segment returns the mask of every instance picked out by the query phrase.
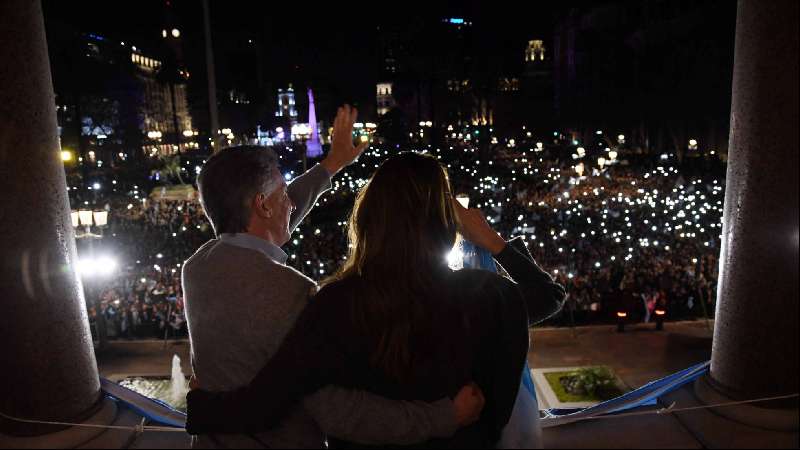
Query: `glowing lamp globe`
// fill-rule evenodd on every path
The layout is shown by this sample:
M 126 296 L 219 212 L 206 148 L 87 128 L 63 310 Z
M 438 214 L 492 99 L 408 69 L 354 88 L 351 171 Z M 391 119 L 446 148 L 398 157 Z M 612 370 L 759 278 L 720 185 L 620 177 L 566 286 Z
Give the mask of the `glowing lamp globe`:
M 93 213 L 94 221 L 96 226 L 101 227 L 107 226 L 108 222 L 108 211 L 102 210 L 101 211 L 97 211 Z
M 93 222 L 93 212 L 90 210 L 79 210 L 78 212 L 80 224 L 84 226 L 91 226 Z

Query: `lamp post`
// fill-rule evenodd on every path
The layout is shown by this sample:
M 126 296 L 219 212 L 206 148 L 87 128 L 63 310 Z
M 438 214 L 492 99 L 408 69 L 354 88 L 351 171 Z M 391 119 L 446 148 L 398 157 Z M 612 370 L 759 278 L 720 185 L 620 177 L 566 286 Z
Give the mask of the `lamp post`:
M 104 209 L 94 211 L 86 209 L 71 212 L 71 218 L 72 224 L 75 229 L 76 239 L 89 239 L 89 253 L 94 258 L 94 247 L 93 243 L 95 239 L 101 239 L 103 236 L 102 232 L 98 234 L 92 233 L 91 229 L 92 225 L 96 226 L 99 230 L 103 230 L 108 224 L 108 220 L 109 212 Z M 96 292 L 92 283 L 84 283 L 84 287 L 87 295 L 87 302 L 91 301 L 96 308 L 96 330 L 100 349 L 105 348 L 107 343 L 107 326 L 104 313 L 101 308 L 101 304 L 96 297 Z M 81 234 L 78 230 L 82 226 L 85 231 Z M 112 270 L 112 267 L 104 267 L 103 270 Z M 86 265 L 84 264 L 79 264 L 79 269 Z M 82 277 L 88 275 L 87 273 L 81 273 Z M 92 263 L 93 269 L 96 264 Z M 84 271 L 87 267 L 83 267 Z
M 106 210 L 99 210 L 95 211 L 84 209 L 71 212 L 71 219 L 73 227 L 76 229 L 76 239 L 80 239 L 91 238 L 98 239 L 103 237 L 102 233 L 98 234 L 92 233 L 91 228 L 93 225 L 102 230 L 108 225 L 108 218 L 109 212 Z M 81 225 L 84 229 L 84 233 L 80 234 L 77 230 Z

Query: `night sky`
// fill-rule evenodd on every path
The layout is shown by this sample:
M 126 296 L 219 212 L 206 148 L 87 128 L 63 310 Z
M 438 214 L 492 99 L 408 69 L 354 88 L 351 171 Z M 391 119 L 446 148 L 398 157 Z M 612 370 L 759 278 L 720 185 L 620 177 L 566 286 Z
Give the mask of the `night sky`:
M 339 101 L 366 101 L 374 96 L 374 84 L 380 77 L 379 27 L 408 27 L 419 21 L 439 21 L 448 17 L 464 17 L 475 22 L 476 46 L 508 60 L 521 60 L 528 39 L 552 37 L 553 16 L 567 7 L 541 5 L 539 1 L 526 10 L 518 5 L 480 1 L 420 2 L 336 2 L 319 5 L 314 2 L 260 2 L 211 0 L 212 29 L 219 89 L 244 85 L 256 79 L 258 53 L 262 58 L 263 78 L 270 88 L 285 87 L 288 83 L 322 85 Z M 162 28 L 170 27 L 167 11 L 171 11 L 173 24 L 182 31 L 186 64 L 191 72 L 197 75 L 193 80 L 195 92 L 202 91 L 205 80 L 205 66 L 202 7 L 200 0 L 81 1 L 43 0 L 46 20 L 66 25 L 80 32 L 92 32 L 131 43 L 145 50 L 158 46 Z

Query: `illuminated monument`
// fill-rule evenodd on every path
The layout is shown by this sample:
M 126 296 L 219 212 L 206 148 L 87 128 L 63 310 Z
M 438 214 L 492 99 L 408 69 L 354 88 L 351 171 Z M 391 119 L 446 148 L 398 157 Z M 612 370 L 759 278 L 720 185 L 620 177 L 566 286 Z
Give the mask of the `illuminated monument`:
M 314 99 L 312 89 L 308 88 L 309 110 L 309 125 L 311 132 L 311 137 L 306 143 L 306 156 L 309 158 L 316 158 L 322 156 L 322 148 L 320 143 L 318 125 L 316 117 Z

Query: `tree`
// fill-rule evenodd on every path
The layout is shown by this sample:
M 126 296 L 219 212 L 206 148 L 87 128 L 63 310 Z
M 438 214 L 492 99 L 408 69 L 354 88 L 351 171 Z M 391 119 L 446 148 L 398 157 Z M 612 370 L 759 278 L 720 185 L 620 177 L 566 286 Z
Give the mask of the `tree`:
M 170 156 L 164 156 L 160 157 L 161 167 L 158 171 L 163 179 L 169 179 L 167 180 L 177 179 L 180 185 L 185 184 L 181 174 L 182 170 L 180 155 L 174 155 Z

